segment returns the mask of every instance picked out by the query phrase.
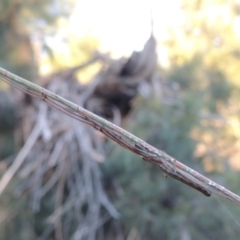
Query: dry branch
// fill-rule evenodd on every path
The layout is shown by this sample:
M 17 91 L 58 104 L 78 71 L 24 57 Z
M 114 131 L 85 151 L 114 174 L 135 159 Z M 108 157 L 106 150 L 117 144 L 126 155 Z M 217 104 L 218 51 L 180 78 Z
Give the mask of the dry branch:
M 164 152 L 155 148 L 147 143 L 112 123 L 98 116 L 52 92 L 32 83 L 5 70 L 0 68 L 0 77 L 1 79 L 35 97 L 44 101 L 56 109 L 76 119 L 89 125 L 96 130 L 97 130 L 120 145 L 136 154 L 140 155 L 145 161 L 151 162 L 160 167 L 162 171 L 174 178 L 198 190 L 207 196 L 210 196 L 212 192 L 216 194 L 224 197 L 240 205 L 240 197 L 222 186 L 214 182 L 190 168 L 168 155 Z M 83 172 L 87 173 L 88 171 Z

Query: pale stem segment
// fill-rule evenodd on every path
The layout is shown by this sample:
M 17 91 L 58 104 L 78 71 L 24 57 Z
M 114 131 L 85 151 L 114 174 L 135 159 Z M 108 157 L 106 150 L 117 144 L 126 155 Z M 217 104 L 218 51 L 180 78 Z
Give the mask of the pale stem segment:
M 0 68 L 0 79 L 23 91 L 32 96 L 42 100 L 54 108 L 90 126 L 104 134 L 104 135 L 123 147 L 140 156 L 146 161 L 156 164 L 164 173 L 189 186 L 199 191 L 208 197 L 213 193 L 228 199 L 240 205 L 240 196 L 239 196 L 220 185 L 216 183 L 180 162 L 170 156 L 163 151 L 155 148 L 144 141 L 123 129 L 104 119 L 66 99 L 48 90 L 43 88 L 7 71 L 7 70 Z

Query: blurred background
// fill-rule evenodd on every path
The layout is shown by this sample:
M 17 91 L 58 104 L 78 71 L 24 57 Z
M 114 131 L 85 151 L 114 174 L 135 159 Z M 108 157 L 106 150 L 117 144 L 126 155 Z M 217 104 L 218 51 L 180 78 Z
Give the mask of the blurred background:
M 240 195 L 240 159 L 240 67 L 240 1 L 202 0 L 187 1 L 183 0 L 160 1 L 60 0 L 0 0 L 0 67 L 43 86 L 124 128 L 234 192 Z M 153 239 L 185 240 L 212 239 L 239 239 L 239 207 L 219 197 L 208 198 L 196 191 L 170 178 L 165 178 L 160 170 L 124 149 L 115 145 L 101 134 L 1 81 L 0 83 L 0 239 L 42 239 L 130 240 Z

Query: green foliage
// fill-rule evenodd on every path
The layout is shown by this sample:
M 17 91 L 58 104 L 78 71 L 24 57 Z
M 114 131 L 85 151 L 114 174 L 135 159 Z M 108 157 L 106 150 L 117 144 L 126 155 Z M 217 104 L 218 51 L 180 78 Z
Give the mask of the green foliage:
M 70 7 L 74 1 L 60 0 L 62 1 L 43 0 L 31 1 L 33 0 L 19 1 L 14 1 L 2 0 L 0 3 L 0 43 L 1 41 L 0 50 L 0 65 L 5 68 L 27 79 L 34 79 L 36 76 L 38 67 L 34 54 L 31 37 L 38 32 L 45 33 L 49 33 L 53 34 L 57 29 L 59 19 L 66 18 L 70 12 Z
M 27 196 L 24 195 L 19 198 L 13 194 L 14 190 L 15 190 L 19 183 L 19 179 L 15 179 L 9 186 L 7 190 L 2 194 L 0 200 L 1 212 L 0 223 L 1 221 L 0 228 L 0 239 L 4 240 L 27 239 L 35 239 L 36 237 L 34 230 L 34 226 L 35 222 L 34 216 L 29 207 Z
M 15 116 L 15 109 L 14 104 L 9 95 L 9 93 L 0 90 L 0 141 L 0 160 L 1 160 L 13 153 L 15 144 L 14 143 L 14 136 Z
M 0 129 L 1 133 L 6 132 L 13 129 L 13 128 L 15 124 L 15 115 L 14 117 L 15 108 L 14 104 L 10 96 L 9 97 L 9 93 L 2 91 L 0 91 L 0 114 L 1 112 L 0 119 Z
M 140 239 L 178 239 L 185 234 L 189 236 L 193 239 L 224 239 L 228 238 L 235 239 L 238 235 L 238 226 L 227 218 L 222 217 L 227 214 L 222 207 L 214 198 L 207 198 L 196 191 L 170 178 L 166 178 L 156 166 L 142 161 L 138 157 L 118 148 L 113 153 L 103 165 L 104 180 L 106 188 L 122 216 L 120 220 L 126 237 L 132 229 L 136 229 Z M 165 151 L 180 160 L 187 165 L 201 172 L 203 171 L 200 163 L 194 156 L 194 150 L 196 146 L 196 142 L 190 137 L 191 130 L 198 125 L 199 118 L 192 111 L 194 104 L 197 104 L 197 99 L 194 100 L 190 94 L 189 98 L 193 100 L 190 105 L 190 99 L 186 96 L 182 98 L 185 108 L 181 108 L 159 105 L 156 101 L 142 100 L 138 103 L 132 122 L 128 130 L 155 146 Z M 237 207 L 233 205 L 231 211 L 237 211 Z M 210 177 L 215 178 L 212 174 Z

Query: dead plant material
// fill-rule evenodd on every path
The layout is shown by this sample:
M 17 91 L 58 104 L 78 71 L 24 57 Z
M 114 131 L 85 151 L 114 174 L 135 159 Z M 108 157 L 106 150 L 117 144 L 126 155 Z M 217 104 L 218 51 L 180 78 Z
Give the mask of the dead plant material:
M 98 163 L 103 161 L 110 150 L 107 140 L 101 134 L 87 126 L 55 110 L 43 103 L 32 99 L 28 102 L 24 96 L 18 100 L 21 107 L 18 113 L 21 120 L 20 132 L 23 146 L 17 157 L 0 182 L 0 191 L 2 192 L 12 178 L 18 172 L 23 181 L 14 194 L 20 195 L 26 192 L 31 195 L 32 209 L 36 212 L 41 211 L 43 197 L 54 205 L 52 214 L 47 218 L 52 227 L 47 228 L 38 239 L 47 239 L 54 230 L 56 239 L 68 238 L 70 233 L 75 232 L 76 239 L 96 239 L 100 227 L 111 218 L 119 218 L 120 214 L 110 202 L 104 190 L 101 179 L 101 173 Z M 41 80 L 49 90 L 80 105 L 118 125 L 122 122 L 131 109 L 131 101 L 137 95 L 140 85 L 151 81 L 155 68 L 156 62 L 155 41 L 152 35 L 141 52 L 134 52 L 129 59 L 112 60 L 109 56 L 98 53 L 87 63 L 65 71 L 61 71 Z M 97 61 L 101 61 L 105 66 L 88 85 L 82 85 L 78 82 L 74 73 Z

